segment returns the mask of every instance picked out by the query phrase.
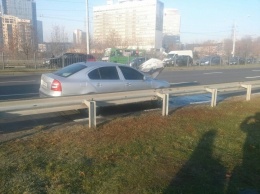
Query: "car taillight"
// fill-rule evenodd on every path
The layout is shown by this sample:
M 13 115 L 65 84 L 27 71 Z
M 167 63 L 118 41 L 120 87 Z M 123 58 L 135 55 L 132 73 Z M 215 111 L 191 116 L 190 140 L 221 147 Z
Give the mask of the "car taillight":
M 60 82 L 58 80 L 54 80 L 51 85 L 51 90 L 56 91 L 62 91 L 62 87 Z

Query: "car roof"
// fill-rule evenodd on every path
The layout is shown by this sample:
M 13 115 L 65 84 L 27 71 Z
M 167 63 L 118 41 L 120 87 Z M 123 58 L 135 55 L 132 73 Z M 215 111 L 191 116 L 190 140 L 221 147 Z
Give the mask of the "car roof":
M 110 62 L 98 61 L 93 61 L 89 62 L 78 62 L 73 64 L 82 64 L 88 66 L 88 67 L 93 66 L 97 67 L 98 66 L 106 66 L 110 65 L 117 66 L 128 66 L 124 64 Z
M 89 56 L 94 56 L 92 54 L 80 53 L 67 52 L 65 53 L 64 54 L 64 55 L 69 54 L 77 54 Z

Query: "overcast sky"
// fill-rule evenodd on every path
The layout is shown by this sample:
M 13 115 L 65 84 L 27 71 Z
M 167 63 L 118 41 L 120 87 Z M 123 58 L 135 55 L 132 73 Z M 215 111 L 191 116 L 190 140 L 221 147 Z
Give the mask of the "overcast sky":
M 181 43 L 200 43 L 206 40 L 212 40 L 221 41 L 225 38 L 230 38 L 232 33 L 232 27 L 235 22 L 236 28 L 237 39 L 248 35 L 254 38 L 260 36 L 260 0 L 161 0 L 164 4 L 164 8 L 173 8 L 178 9 L 181 16 Z M 85 31 L 86 5 L 85 0 L 36 0 L 37 12 L 38 20 L 43 21 L 44 41 L 50 41 L 50 34 L 52 30 L 52 26 L 57 25 L 64 27 L 70 39 L 72 39 L 72 34 L 75 29 L 80 29 Z M 88 0 L 89 4 L 90 24 L 92 21 L 92 11 L 94 6 L 99 6 L 106 5 L 106 0 Z

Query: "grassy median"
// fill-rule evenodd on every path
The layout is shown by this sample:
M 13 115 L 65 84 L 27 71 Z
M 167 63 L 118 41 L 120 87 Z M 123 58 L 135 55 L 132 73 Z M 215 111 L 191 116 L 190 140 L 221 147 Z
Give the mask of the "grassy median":
M 143 194 L 154 193 L 158 194 L 175 193 L 220 193 L 259 192 L 260 188 L 260 97 L 255 97 L 249 102 L 238 100 L 232 100 L 221 102 L 217 107 L 212 108 L 207 105 L 198 105 L 179 109 L 174 111 L 167 117 L 162 117 L 160 111 L 136 114 L 128 117 L 121 117 L 99 126 L 94 130 L 78 124 L 57 126 L 51 129 L 46 129 L 42 126 L 37 129 L 38 133 L 6 142 L 0 144 L 0 193 L 71 193 L 115 194 L 119 193 L 130 194 Z

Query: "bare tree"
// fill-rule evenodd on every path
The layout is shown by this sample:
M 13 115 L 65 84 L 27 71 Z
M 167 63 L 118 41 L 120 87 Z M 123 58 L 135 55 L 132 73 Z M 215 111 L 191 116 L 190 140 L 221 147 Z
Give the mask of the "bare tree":
M 241 40 L 237 41 L 236 52 L 238 56 L 247 58 L 252 55 L 252 38 L 249 36 L 242 38 Z
M 7 40 L 8 40 L 8 44 L 5 45 L 5 51 L 11 59 L 12 58 L 16 58 L 18 55 L 18 50 L 19 36 L 18 29 L 16 28 L 12 28 L 13 34 L 12 32 L 12 36 L 9 36 Z
M 57 26 L 59 25 L 55 25 L 52 27 L 51 38 L 51 51 L 53 55 L 58 55 L 66 51 L 67 47 L 66 49 L 65 43 L 69 42 L 68 41 L 68 36 L 66 32 L 64 27 Z
M 214 41 L 210 40 L 207 41 L 203 43 L 202 44 L 203 47 L 201 51 L 203 55 L 212 55 L 217 54 L 217 45 Z
M 34 49 L 34 31 L 32 27 L 33 26 L 23 26 L 19 28 L 18 39 L 19 43 L 18 48 L 19 51 L 25 54 L 27 60 L 29 59 L 29 55 L 33 53 Z
M 256 38 L 252 43 L 252 55 L 256 57 L 260 57 L 260 37 Z
M 112 30 L 106 38 L 105 46 L 108 48 L 121 47 L 122 43 L 122 39 L 119 34 L 118 34 L 116 30 Z
M 228 57 L 231 55 L 232 49 L 232 44 L 233 44 L 231 39 L 225 39 L 223 42 L 224 46 L 223 44 L 223 54 Z

